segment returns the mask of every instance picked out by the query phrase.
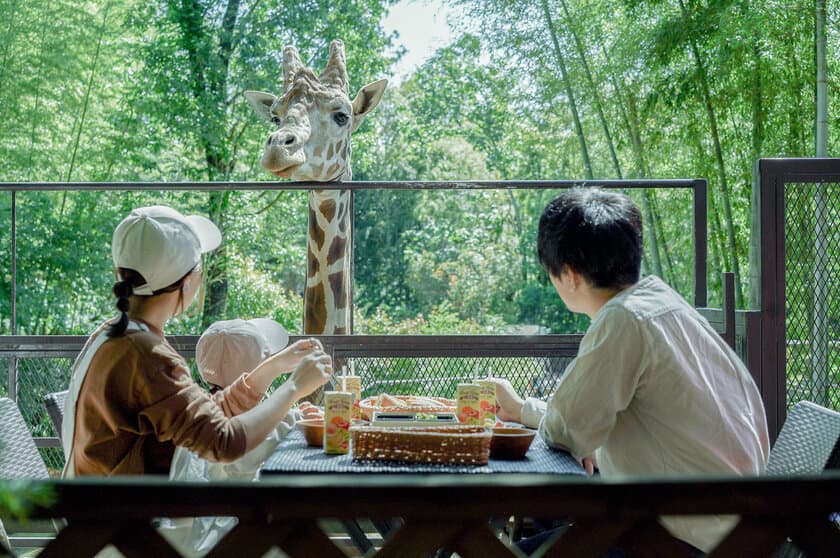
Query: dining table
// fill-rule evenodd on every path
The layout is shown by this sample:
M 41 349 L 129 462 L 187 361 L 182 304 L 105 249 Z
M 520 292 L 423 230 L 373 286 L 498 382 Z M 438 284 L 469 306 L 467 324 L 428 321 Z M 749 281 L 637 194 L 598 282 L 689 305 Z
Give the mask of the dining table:
M 371 460 L 354 460 L 352 450 L 346 454 L 326 454 L 321 447 L 308 445 L 302 433 L 296 429 L 291 431 L 264 463 L 261 472 L 261 477 L 275 477 L 285 474 L 436 474 L 477 475 L 500 474 L 549 474 L 585 476 L 585 471 L 575 458 L 565 451 L 551 448 L 540 435 L 536 435 L 523 459 L 497 459 L 491 454 L 487 464 L 465 464 L 417 463 Z M 350 539 L 365 554 L 375 546 L 357 519 L 341 522 Z M 376 518 L 369 521 L 384 540 L 400 526 L 401 518 Z
M 511 460 L 494 458 L 491 453 L 488 463 L 479 465 L 467 464 L 413 463 L 390 461 L 366 460 L 353 460 L 352 450 L 346 454 L 326 454 L 321 447 L 307 445 L 302 433 L 297 430 L 292 430 L 265 462 L 261 470 L 261 475 L 275 475 L 291 473 L 363 473 L 367 474 L 432 473 L 444 474 L 449 473 L 474 475 L 500 473 L 539 473 L 569 475 L 585 475 L 585 471 L 573 456 L 567 452 L 549 447 L 541 436 L 537 434 L 524 458 Z

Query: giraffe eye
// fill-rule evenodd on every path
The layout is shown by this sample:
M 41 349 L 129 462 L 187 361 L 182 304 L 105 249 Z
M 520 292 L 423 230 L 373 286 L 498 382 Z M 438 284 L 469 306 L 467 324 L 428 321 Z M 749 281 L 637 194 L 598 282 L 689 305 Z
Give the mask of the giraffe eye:
M 333 116 L 334 121 L 340 126 L 344 125 L 348 122 L 349 118 L 347 114 L 340 112 L 336 112 Z

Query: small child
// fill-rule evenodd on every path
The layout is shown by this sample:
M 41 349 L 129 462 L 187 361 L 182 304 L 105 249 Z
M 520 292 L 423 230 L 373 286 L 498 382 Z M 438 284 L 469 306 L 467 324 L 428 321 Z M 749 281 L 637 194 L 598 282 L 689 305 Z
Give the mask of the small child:
M 249 320 L 236 319 L 215 322 L 201 335 L 196 346 L 196 361 L 200 376 L 210 387 L 211 393 L 223 389 L 254 368 L 267 357 L 278 352 L 285 353 L 274 358 L 281 358 L 289 371 L 293 370 L 304 356 L 317 349 L 322 350 L 320 342 L 315 338 L 301 340 L 286 348 L 289 336 L 285 328 L 273 320 L 260 318 Z M 252 480 L 258 479 L 260 467 L 295 424 L 295 411 L 290 411 L 262 443 L 239 459 L 228 463 L 216 463 L 208 461 L 181 447 L 176 448 L 170 471 L 170 480 L 189 481 Z M 237 524 L 236 517 L 197 517 L 185 526 L 179 521 L 168 521 L 161 525 L 161 532 L 187 556 L 202 556 L 215 546 L 218 541 Z M 310 404 L 301 403 L 301 412 L 308 417 L 313 411 Z

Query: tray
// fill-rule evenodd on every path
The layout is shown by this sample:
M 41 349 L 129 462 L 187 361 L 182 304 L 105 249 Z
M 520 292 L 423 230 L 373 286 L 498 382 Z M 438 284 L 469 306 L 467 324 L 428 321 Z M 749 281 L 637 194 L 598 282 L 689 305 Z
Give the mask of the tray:
M 458 425 L 454 426 L 411 427 L 396 428 L 373 426 L 359 426 L 350 428 L 353 460 L 391 461 L 402 462 L 484 465 L 488 463 L 492 430 L 478 426 Z
M 378 402 L 382 396 L 369 397 L 361 400 L 359 407 L 362 417 L 366 420 L 371 420 L 374 412 L 378 411 L 383 412 L 397 412 L 401 413 L 420 412 L 432 413 L 447 412 L 455 412 L 456 408 L 456 404 L 455 400 L 439 397 L 428 397 L 423 399 L 434 401 L 436 407 L 427 403 L 420 404 L 416 404 L 417 398 L 413 396 L 397 395 L 398 396 L 387 396 L 396 402 L 390 404 Z

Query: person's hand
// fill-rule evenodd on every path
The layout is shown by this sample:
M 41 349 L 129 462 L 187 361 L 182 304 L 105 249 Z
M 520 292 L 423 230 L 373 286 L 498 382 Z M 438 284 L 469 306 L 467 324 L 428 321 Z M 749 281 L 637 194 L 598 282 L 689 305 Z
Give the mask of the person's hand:
M 296 355 L 301 355 L 301 358 L 314 350 L 318 350 L 323 351 L 323 347 L 320 341 L 316 338 L 308 338 L 306 339 L 301 339 L 290 345 L 285 349 Z
M 310 419 L 323 418 L 323 411 L 319 407 L 314 405 L 308 401 L 304 401 L 297 405 L 303 419 Z
M 323 347 L 320 340 L 313 338 L 299 340 L 280 351 L 280 355 L 283 360 L 287 370 L 292 370 L 300 363 L 303 358 L 314 351 L 323 351 Z
M 592 476 L 597 466 L 596 460 L 594 454 L 589 456 L 581 458 L 576 458 L 579 463 L 583 467 L 585 471 L 588 476 Z
M 512 421 L 521 422 L 521 416 L 524 400 L 518 396 L 509 380 L 498 378 L 490 378 L 496 384 L 496 413 L 499 418 L 504 421 Z
M 296 398 L 298 399 L 313 392 L 318 388 L 328 382 L 333 373 L 332 358 L 327 354 L 320 350 L 314 350 L 302 358 L 292 373 L 288 381 L 293 382 Z
M 271 361 L 274 377 L 290 372 L 298 366 L 304 357 L 316 351 L 323 351 L 323 347 L 320 341 L 315 338 L 308 338 L 299 340 L 271 356 L 267 360 Z

